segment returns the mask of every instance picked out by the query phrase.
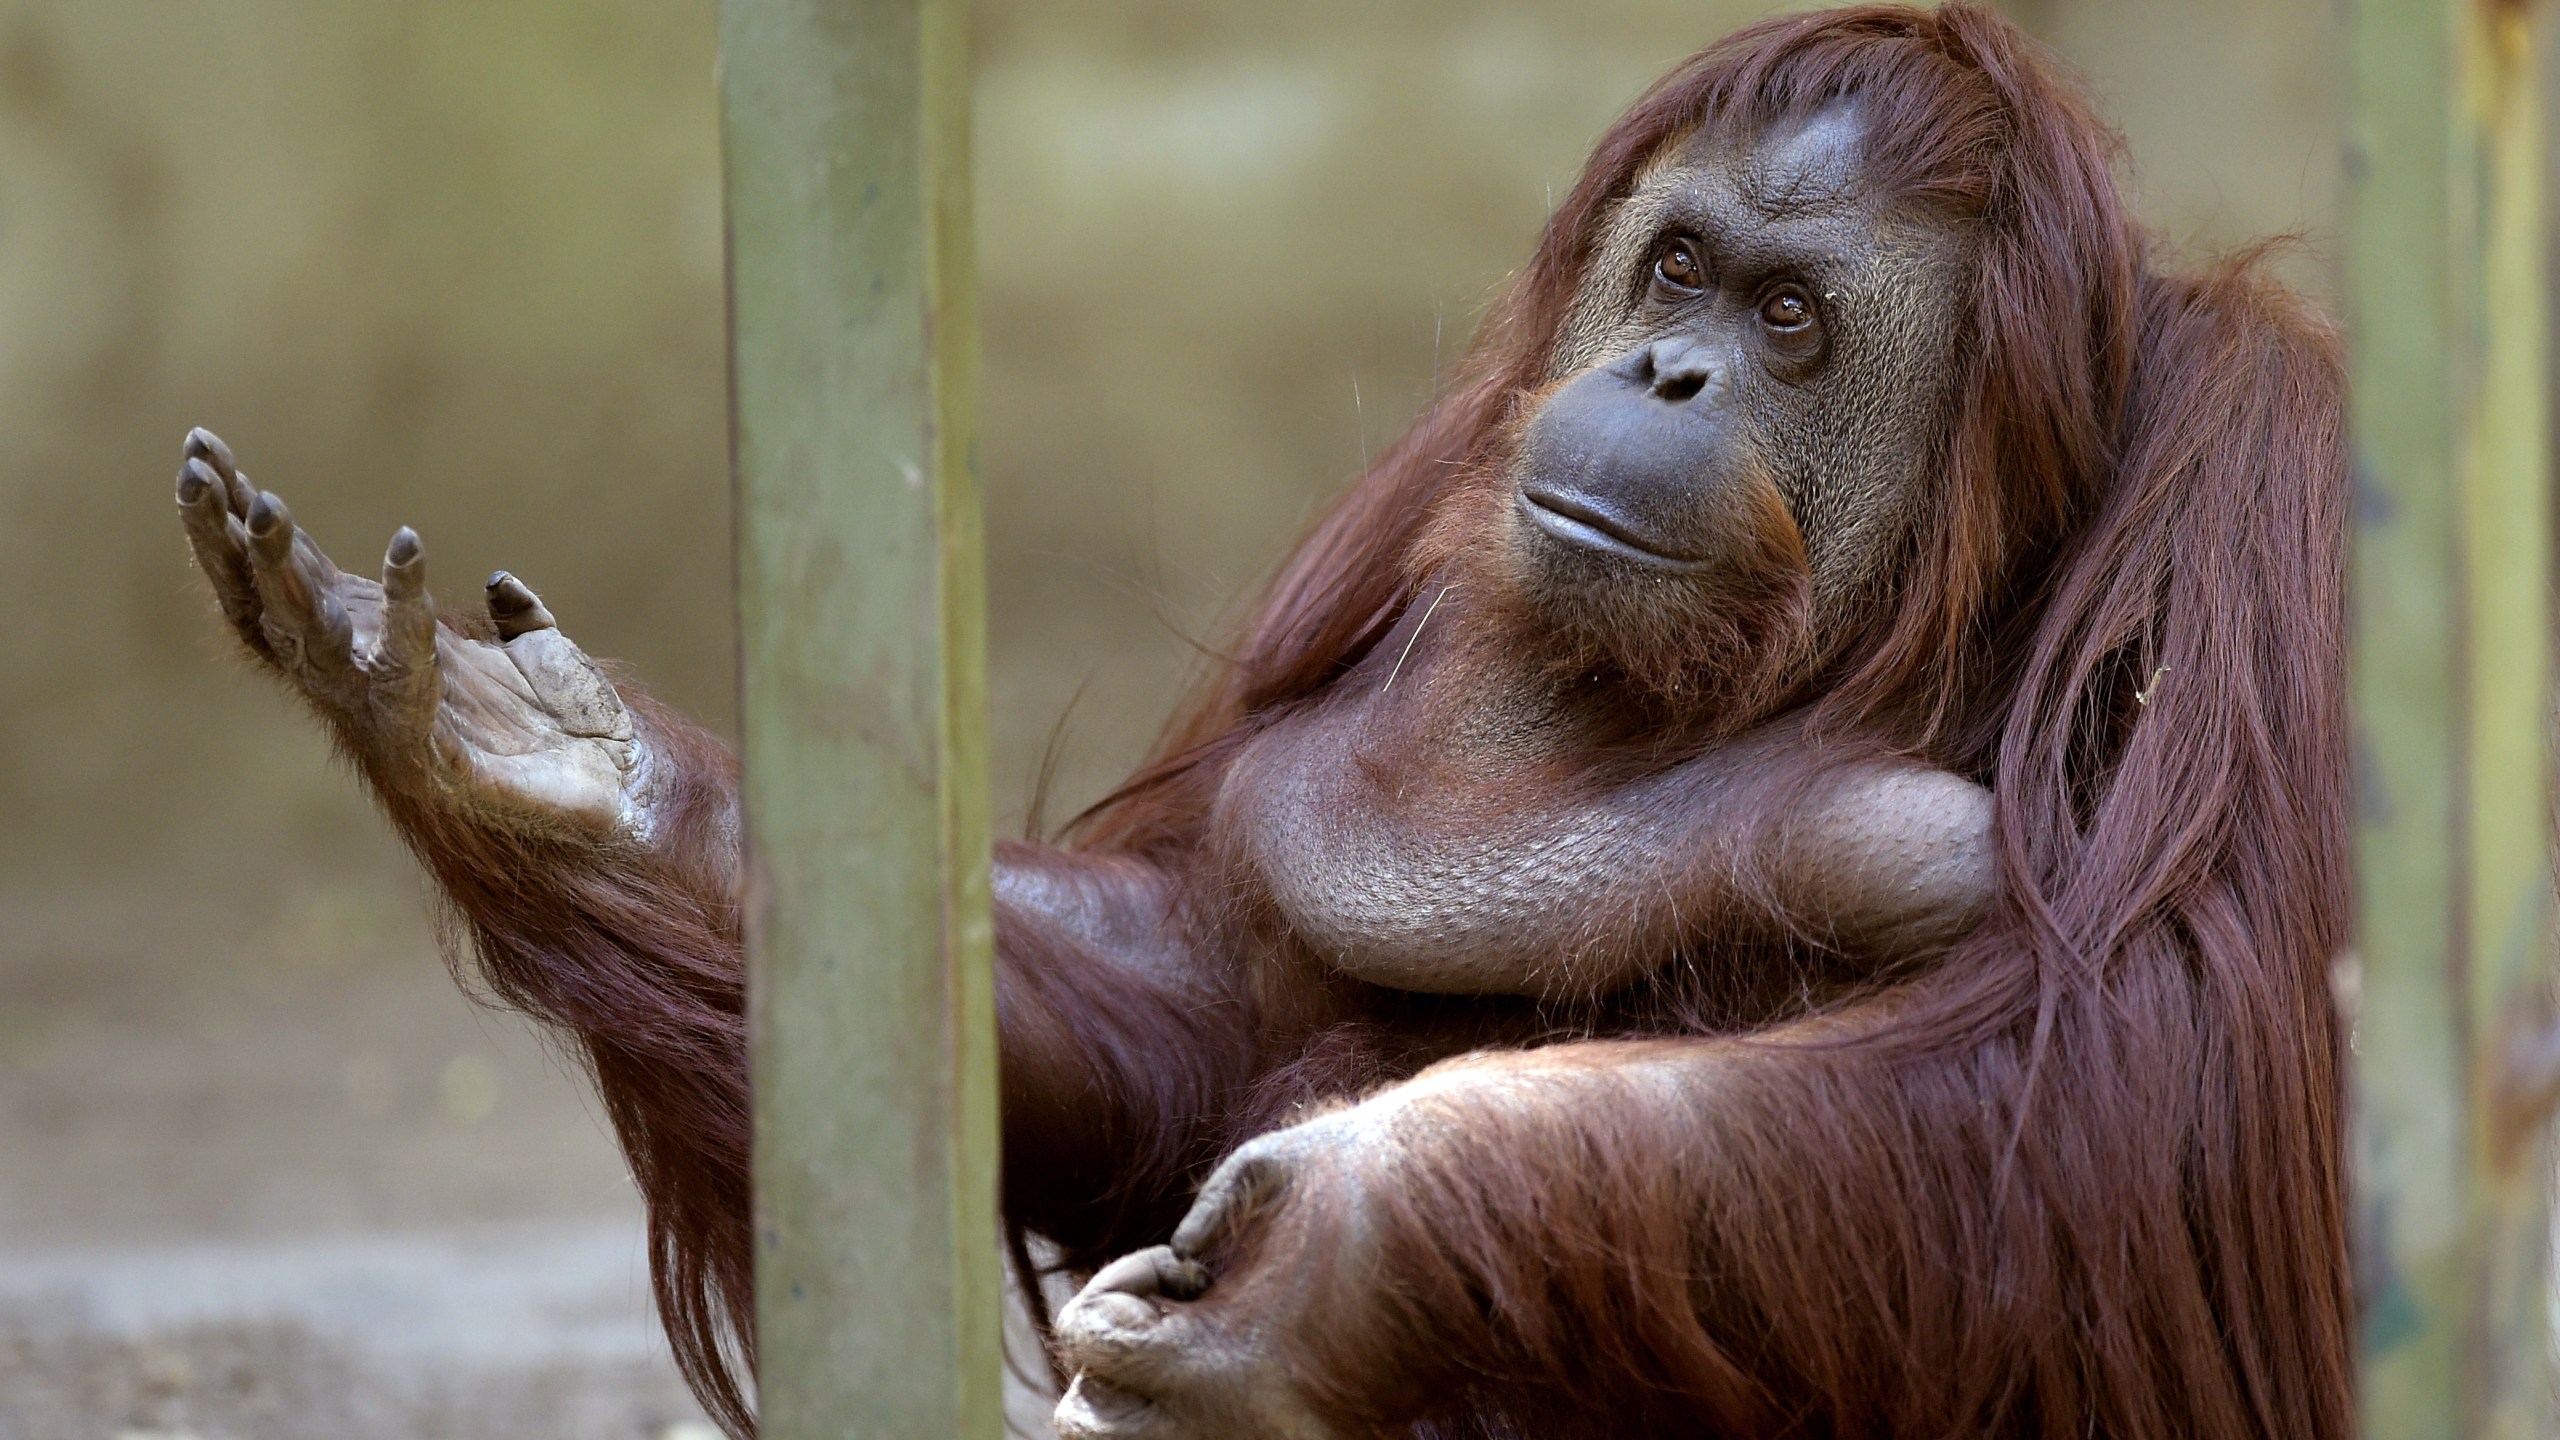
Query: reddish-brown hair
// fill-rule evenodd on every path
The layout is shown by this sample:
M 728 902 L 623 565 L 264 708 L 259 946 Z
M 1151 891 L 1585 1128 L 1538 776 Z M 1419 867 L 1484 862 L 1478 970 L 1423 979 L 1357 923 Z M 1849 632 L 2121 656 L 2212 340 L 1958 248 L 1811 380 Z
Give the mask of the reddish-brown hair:
M 464 988 L 546 1019 L 571 1041 L 570 1057 L 590 1074 L 646 1206 L 652 1295 L 679 1370 L 709 1414 L 734 1436 L 753 1432 L 742 1374 L 755 1363 L 749 1162 L 751 1131 L 737 887 L 736 761 L 717 741 L 685 724 L 619 674 L 616 681 L 669 778 L 655 850 L 598 850 L 590 841 L 515 834 L 468 824 L 386 782 L 376 788 L 446 898 L 446 951 Z M 446 617 L 466 633 L 484 628 L 477 618 Z
M 1533 1037 L 1557 1017 L 1491 997 L 1403 997 L 1311 971 L 1239 977 L 1257 956 L 1216 949 L 1221 907 L 1251 908 L 1213 872 L 1212 799 L 1243 744 L 1279 716 L 1322 702 L 1416 599 L 1420 541 L 1446 485 L 1484 463 L 1537 392 L 1605 215 L 1662 147 L 1702 124 L 1745 132 L 1854 96 L 1877 137 L 1873 183 L 1973 230 L 1979 253 L 1934 498 L 1849 635 L 1781 704 L 1829 738 L 1920 757 L 1990 785 L 2002 895 L 1978 934 L 1796 1028 L 1702 1041 L 1708 1031 L 1775 1022 L 1666 992 L 1569 1019 L 1637 1046 L 1783 1057 L 1677 1094 L 1609 1100 L 1626 1076 L 1600 1068 L 1570 1106 L 1479 1107 L 1398 1172 L 1364 1223 L 1399 1269 L 1367 1278 L 1368 1324 L 1295 1337 L 1311 1392 L 1354 1429 L 1408 1430 L 1416 1415 L 1472 1433 L 2012 1434 L 2069 1437 L 2345 1436 L 2350 1387 L 2336 1030 L 2326 972 L 2345 935 L 2341 384 L 2333 336 L 2243 258 L 2187 275 L 2162 269 L 2116 196 L 2113 140 L 2027 38 L 1984 8 L 1955 4 L 1791 15 L 1739 32 L 1664 79 L 1607 135 L 1446 394 L 1302 541 L 1149 765 L 1079 823 L 1080 856 L 1006 851 L 1024 875 L 1045 864 L 1194 946 L 1178 957 L 1234 993 L 1207 1005 L 1107 959 L 1038 908 L 998 905 L 999 1023 L 1007 1029 L 1008 1223 L 1045 1226 L 1074 1264 L 1164 1238 L 1202 1164 L 1306 1100 L 1396 1078 L 1453 1049 Z M 487 990 L 572 1032 L 648 1199 L 655 1289 L 680 1366 L 732 1434 L 752 1427 L 737 1369 L 752 1360 L 752 1259 L 734 766 L 721 748 L 625 689 L 678 785 L 653 846 L 615 848 L 474 826 L 378 775 L 387 804 L 452 901 Z M 1042 1100 L 1089 1117 L 1040 1136 Z M 1022 1062 L 1039 1049 L 1072 1060 L 1063 1078 Z M 1579 1045 L 1509 1057 L 1568 1066 Z
M 1797 1180 L 1799 1210 L 1720 1217 L 1766 1230 L 1725 1263 L 1759 1268 L 1747 1293 L 1801 1297 L 1796 1313 L 1756 1316 L 1791 1375 L 1757 1374 L 1678 1274 L 1643 1280 L 1542 1333 L 1578 1356 L 1518 1354 L 1519 1332 L 1480 1338 L 1527 1373 L 1588 1379 L 1539 1423 L 1586 1434 L 1590 1415 L 1656 1414 L 1600 1356 L 1639 1364 L 1666 1422 L 1768 1424 L 1773 1395 L 1863 1395 L 1866 1406 L 1790 1412 L 1806 1432 L 2344 1436 L 2351 1395 L 2338 1058 L 2327 967 L 2347 936 L 2341 378 L 2334 335 L 2245 256 L 2186 274 L 2164 270 L 2117 195 L 2114 139 L 2030 39 L 1983 7 L 1875 7 L 1779 17 L 1735 34 L 1667 76 L 1607 134 L 1448 392 L 1299 545 L 1149 766 L 1081 821 L 1084 845 L 1166 855 L 1198 844 L 1222 766 L 1270 718 L 1317 699 L 1388 632 L 1417 591 L 1408 561 L 1447 476 L 1479 463 L 1543 371 L 1607 211 L 1667 143 L 1700 125 L 1755 128 L 1851 95 L 1869 117 L 1874 183 L 1975 227 L 1981 248 L 1937 498 L 1860 635 L 1801 699 L 1817 726 L 1930 758 L 1992 786 L 2003 902 L 1982 932 L 1897 992 L 1889 1023 L 1817 1042 L 1796 1113 L 1842 1137 L 1838 1164 Z M 1414 1275 L 1413 1313 L 1462 1327 L 1489 1293 L 1540 1293 L 1537 1244 L 1418 1176 L 1399 1222 L 1448 1262 L 1445 1296 Z M 1670 1235 L 1594 1231 L 1585 1242 L 1647 1255 L 1680 1241 Z M 1881 1066 L 1900 1088 L 1890 1115 L 1852 1077 Z M 1749 1134 L 1717 1137 L 1747 1164 Z

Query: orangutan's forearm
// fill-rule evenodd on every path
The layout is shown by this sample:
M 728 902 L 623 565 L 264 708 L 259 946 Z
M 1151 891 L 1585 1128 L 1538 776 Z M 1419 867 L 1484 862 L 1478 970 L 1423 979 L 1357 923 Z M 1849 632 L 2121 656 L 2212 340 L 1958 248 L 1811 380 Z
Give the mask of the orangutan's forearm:
M 1973 929 L 1990 910 L 1997 888 L 1990 791 L 1948 771 L 1911 761 L 1827 756 L 1786 726 L 1732 743 L 1673 770 L 1626 786 L 1607 809 L 1608 821 L 1642 842 L 1605 871 L 1576 908 L 1585 929 L 1638 936 L 1658 954 L 1700 944 L 1797 940 L 1878 969 L 1929 956 Z
M 740 865 L 736 762 L 722 742 L 639 694 L 626 679 L 620 686 L 634 713 L 649 798 L 641 833 L 601 836 L 567 827 L 552 831 L 486 821 L 467 808 L 391 786 L 377 786 L 386 809 L 436 881 L 497 998 L 575 1033 L 582 1041 L 697 1074 L 744 1108 L 743 954 L 738 897 Z
M 1993 891 L 1988 792 L 1943 770 L 1815 745 L 1793 725 L 1773 727 L 1612 784 L 1562 783 L 1532 755 L 1524 760 L 1492 744 L 1370 754 L 1353 728 L 1317 714 L 1276 725 L 1239 760 L 1221 792 L 1218 833 L 1264 885 L 1301 942 L 1338 971 L 1386 988 L 1448 994 L 1603 995 L 1647 978 L 1679 956 L 1730 944 L 1811 943 L 1875 969 L 1922 957 L 1969 929 L 1988 908 Z
M 1853 956 L 1887 965 L 1940 949 L 1977 925 L 1993 904 L 1997 881 L 1992 844 L 1991 793 L 1946 771 L 1910 765 L 1855 765 L 1818 779 L 1802 804 L 1780 826 L 1757 861 L 1770 874 L 1779 921 Z
M 699 1369 L 730 1335 L 752 1344 L 751 1112 L 744 1015 L 744 970 L 737 895 L 739 836 L 735 762 L 719 741 L 642 698 L 625 683 L 640 738 L 649 748 L 651 811 L 646 836 L 605 843 L 573 831 L 543 833 L 485 823 L 384 790 L 384 803 L 445 894 L 489 994 L 565 1032 L 584 1059 L 648 1209 L 653 1287 L 680 1359 Z
M 1349 1266 L 1326 1280 L 1367 1294 L 1377 1273 L 1396 1277 L 1375 1322 L 1315 1331 L 1298 1362 L 1383 1424 L 1426 1413 L 1474 1375 L 1532 1378 L 1570 1414 L 1625 1407 L 1673 1375 L 1689 1398 L 1722 1397 L 1674 1417 L 1719 1433 L 1769 1433 L 1809 1368 L 1844 1357 L 1883 1366 L 1932 1342 L 1897 1305 L 1924 1294 L 1931 1305 L 1980 1305 L 1966 1266 L 1990 1207 L 1985 1190 L 1998 1157 L 1981 1114 L 1931 1108 L 1930 1089 L 1836 1044 L 1883 1015 L 1871 1010 L 1758 1039 L 1595 1042 L 1465 1058 L 1437 1067 L 1359 1107 L 1379 1112 L 1355 1163 L 1381 1166 L 1390 1179 L 1365 1186 Z M 1817 1317 L 1787 1307 L 1819 1273 L 1834 1301 Z M 1399 1348 L 1406 1336 L 1432 1336 L 1429 1354 Z
M 674 1171 L 734 1199 L 732 1223 L 744 1233 L 749 1106 L 740 897 L 742 866 L 738 764 L 729 748 L 617 678 L 643 754 L 630 786 L 635 823 L 622 835 L 490 816 L 389 775 L 373 777 L 386 808 L 440 885 L 491 994 L 569 1033 L 585 1053 L 636 1169 Z M 1239 1035 L 1234 1007 L 1199 989 L 1163 877 L 1141 864 L 1007 844 L 996 852 L 997 981 L 1009 1204 L 1016 1216 L 1069 1244 L 1117 1245 L 1127 1235 L 1162 1231 L 1178 1213 L 1200 1123 L 1238 1082 L 1249 1037 Z

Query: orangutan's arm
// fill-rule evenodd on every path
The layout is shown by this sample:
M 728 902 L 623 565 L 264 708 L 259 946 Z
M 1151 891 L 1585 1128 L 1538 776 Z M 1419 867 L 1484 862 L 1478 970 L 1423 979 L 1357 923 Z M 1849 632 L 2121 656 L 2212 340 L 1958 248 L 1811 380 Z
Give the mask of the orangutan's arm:
M 1877 1008 L 1759 1039 L 1593 1042 L 1464 1057 L 1348 1107 L 1252 1141 L 1221 1165 L 1171 1243 L 1109 1265 L 1058 1319 L 1063 1356 L 1083 1377 L 1060 1410 L 1061 1434 L 1073 1439 L 1382 1434 L 1503 1398 L 1522 1434 L 1605 1412 L 1627 1433 L 1773 1433 L 1822 1392 L 1889 1393 L 1900 1367 L 1941 1364 L 1997 1326 L 1985 1225 L 2001 1136 L 1966 1084 L 1944 1085 L 1835 1043 L 1885 1018 Z
M 1727 947 L 1799 942 L 1876 972 L 1928 956 L 1968 931 L 1989 909 L 1995 889 L 1989 792 L 1947 770 L 1818 747 L 1790 724 L 1772 727 L 1639 777 L 1608 784 L 1561 780 L 1544 764 L 1400 752 L 1391 727 L 1357 706 L 1315 711 L 1277 727 L 1236 763 L 1218 819 L 1256 868 L 1300 940 L 1340 972 L 1388 988 L 1449 994 L 1601 995 L 1637 982 L 1679 957 Z

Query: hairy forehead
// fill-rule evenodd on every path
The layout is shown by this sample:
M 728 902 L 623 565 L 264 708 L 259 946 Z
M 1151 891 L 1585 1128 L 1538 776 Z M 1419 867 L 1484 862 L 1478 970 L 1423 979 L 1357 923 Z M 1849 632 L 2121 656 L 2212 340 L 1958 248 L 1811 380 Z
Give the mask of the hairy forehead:
M 1645 228 L 1685 214 L 1733 228 L 1869 218 L 1875 200 L 1861 180 L 1868 141 L 1866 123 L 1845 103 L 1753 134 L 1703 125 L 1663 146 L 1640 176 L 1634 190 L 1618 208 L 1617 222 Z
M 1623 347 L 1653 252 L 1668 233 L 1687 232 L 1704 240 L 1711 266 L 1740 278 L 1789 270 L 1818 281 L 1832 298 L 1866 306 L 1890 289 L 1924 288 L 1953 294 L 1969 243 L 1969 227 L 1928 213 L 1908 210 L 1867 182 L 1870 130 L 1854 106 L 1844 103 L 1757 132 L 1703 125 L 1666 143 L 1602 220 L 1550 363 L 1555 374 L 1571 373 Z

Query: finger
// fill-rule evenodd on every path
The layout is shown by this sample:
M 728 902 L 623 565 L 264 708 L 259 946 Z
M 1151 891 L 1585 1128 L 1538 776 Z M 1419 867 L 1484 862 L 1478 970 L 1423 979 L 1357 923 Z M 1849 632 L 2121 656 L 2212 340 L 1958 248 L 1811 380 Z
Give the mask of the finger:
M 1139 1436 L 1225 1433 L 1174 1422 L 1208 1393 L 1239 1393 L 1236 1336 L 1223 1332 L 1217 1319 L 1178 1302 L 1192 1297 L 1173 1293 L 1168 1273 L 1187 1264 L 1160 1246 L 1126 1256 L 1097 1273 L 1057 1316 L 1051 1339 L 1058 1362 L 1076 1375 L 1056 1412 L 1058 1434 L 1078 1440 L 1135 1440 Z M 1311 1433 L 1293 1428 L 1274 1430 L 1252 1427 L 1250 1433 Z
M 556 628 L 556 621 L 534 592 L 511 573 L 502 570 L 491 574 L 486 586 L 488 613 L 502 640 L 511 640 L 528 632 Z
M 202 458 L 190 457 L 177 480 L 177 497 L 183 525 L 196 561 L 210 583 L 225 617 L 251 646 L 263 653 L 268 649 L 258 622 L 259 607 L 245 528 L 229 510 L 223 481 L 215 468 Z
M 229 447 L 214 433 L 202 427 L 196 427 L 190 431 L 183 448 L 189 461 L 202 460 L 219 479 L 221 491 L 232 514 L 245 520 L 256 493 L 238 469 Z
M 1159 1246 L 1127 1254 L 1105 1266 L 1087 1284 L 1092 1292 L 1117 1291 L 1143 1297 L 1158 1296 L 1180 1301 L 1193 1299 L 1206 1290 L 1209 1282 L 1208 1272 L 1198 1262 L 1178 1256 L 1167 1247 Z
M 382 653 L 387 663 L 409 669 L 433 660 L 436 621 L 426 583 L 426 558 L 422 541 L 410 526 L 397 529 L 386 550 L 382 574 L 386 608 Z
M 1057 1314 L 1053 1337 L 1060 1349 L 1060 1358 L 1083 1371 L 1102 1365 L 1113 1371 L 1114 1381 L 1134 1380 L 1132 1369 L 1155 1372 L 1155 1378 L 1163 1378 L 1162 1367 L 1146 1365 L 1137 1350 L 1161 1347 L 1171 1336 L 1167 1327 L 1181 1325 L 1180 1314 L 1165 1302 L 1179 1303 L 1195 1298 L 1208 1282 L 1195 1263 L 1180 1260 L 1161 1244 L 1120 1257 L 1095 1274 Z
M 236 465 L 231 451 L 218 435 L 206 428 L 202 426 L 191 428 L 184 442 L 184 453 L 190 459 L 206 459 L 218 473 L 226 478 L 236 472 Z
M 289 667 L 325 676 L 352 668 L 352 623 L 335 590 L 336 570 L 319 548 L 298 530 L 280 497 L 262 490 L 252 504 L 246 523 L 251 563 L 261 609 L 260 622 L 279 659 Z
M 1166 1433 L 1153 1403 L 1091 1373 L 1079 1372 L 1072 1377 L 1054 1412 L 1051 1423 L 1060 1440 L 1110 1440 L 1145 1435 L 1151 1429 Z
M 1158 1294 L 1162 1255 L 1158 1249 L 1149 1249 L 1126 1254 L 1111 1262 L 1094 1274 L 1087 1285 L 1096 1291 L 1116 1291 L 1143 1296 Z
M 402 719 L 418 725 L 431 720 L 437 696 L 436 653 L 436 619 L 426 583 L 426 557 L 421 539 L 405 525 L 396 531 L 387 548 L 382 569 L 384 604 L 382 638 L 371 668 L 377 702 L 390 708 Z
M 578 737 L 629 741 L 635 734 L 630 714 L 610 681 L 581 648 L 558 630 L 555 618 L 534 592 L 510 572 L 497 571 L 487 581 L 488 609 L 507 655 L 530 686 L 542 706 L 565 733 Z
M 1279 1196 L 1286 1184 L 1286 1172 L 1280 1161 L 1270 1155 L 1250 1148 L 1230 1156 L 1213 1173 L 1170 1239 L 1174 1254 L 1193 1259 L 1208 1254 L 1240 1233 L 1264 1206 Z

